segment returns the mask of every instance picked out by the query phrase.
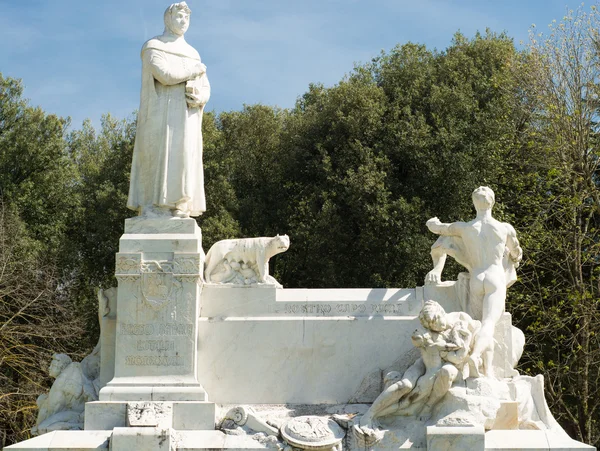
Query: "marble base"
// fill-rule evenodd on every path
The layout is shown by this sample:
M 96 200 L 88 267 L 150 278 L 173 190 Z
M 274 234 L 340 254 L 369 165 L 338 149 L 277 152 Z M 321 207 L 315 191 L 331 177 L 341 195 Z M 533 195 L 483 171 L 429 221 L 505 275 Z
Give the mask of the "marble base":
M 209 424 L 191 424 L 184 421 L 199 421 L 197 417 L 209 418 L 208 411 L 213 412 L 214 405 L 195 403 L 172 403 L 172 423 L 145 427 L 126 427 L 127 403 L 107 403 L 97 402 L 86 405 L 86 428 L 93 426 L 104 430 L 66 431 L 55 431 L 5 448 L 6 451 L 69 451 L 108 450 L 112 440 L 112 451 L 118 451 L 115 444 L 128 451 L 163 450 L 161 442 L 168 441 L 172 450 L 194 451 L 219 449 L 233 451 L 267 449 L 268 445 L 259 441 L 252 435 L 230 435 L 211 428 Z M 403 417 L 390 418 L 382 424 L 387 431 L 382 441 L 367 447 L 358 445 L 351 432 L 347 434 L 343 444 L 343 450 L 356 451 L 368 449 L 375 451 L 395 451 L 408 448 L 413 451 L 430 451 L 436 449 L 447 451 L 458 450 L 521 451 L 595 451 L 594 447 L 570 439 L 564 432 L 545 430 L 493 430 L 483 433 L 482 427 L 436 427 L 425 421 Z M 267 418 L 283 426 L 291 416 L 300 416 L 312 413 L 321 416 L 330 416 L 334 414 L 363 414 L 369 405 L 354 404 L 333 406 L 297 406 L 293 405 L 255 406 L 256 412 L 263 420 Z M 231 408 L 227 406 L 220 406 L 219 417 Z M 109 426 L 107 418 L 111 415 L 119 421 L 112 419 L 114 426 Z M 206 428 L 208 430 L 185 430 L 184 428 Z M 101 411 L 106 414 L 102 419 Z M 137 441 L 138 431 L 141 438 Z
M 556 433 L 551 431 L 535 430 L 496 430 L 488 431 L 485 435 L 486 451 L 576 451 L 595 451 L 596 448 L 571 439 L 565 434 Z
M 203 286 L 199 325 L 198 376 L 213 401 L 223 404 L 270 404 L 283 403 L 306 404 L 362 402 L 372 402 L 381 391 L 383 377 L 389 370 L 402 372 L 419 357 L 410 340 L 412 332 L 420 325 L 417 316 L 425 300 L 434 299 L 449 312 L 457 311 L 459 305 L 455 282 L 433 285 L 409 289 L 277 289 L 271 286 L 239 287 L 208 285 Z M 505 313 L 496 332 L 496 341 L 503 344 L 494 357 L 503 363 L 512 352 L 511 323 L 510 314 Z M 497 377 L 511 376 L 515 371 L 504 363 L 494 366 Z
M 162 430 L 155 428 L 141 428 L 117 428 L 113 431 L 56 431 L 4 448 L 7 451 L 74 451 L 109 450 L 109 441 L 111 451 L 170 451 L 174 450 L 187 451 L 215 450 L 250 451 L 267 448 L 257 441 L 245 436 L 237 436 L 227 435 L 220 431 L 173 431 L 167 436 Z M 171 447 L 165 447 L 168 442 Z
M 5 451 L 66 451 L 109 450 L 109 440 L 113 431 L 53 431 L 13 445 L 4 448 Z
M 171 451 L 173 437 L 172 430 L 153 427 L 120 427 L 114 429 L 111 437 L 110 446 L 110 451 Z
M 119 251 L 116 257 L 116 277 L 118 281 L 116 326 L 115 330 L 114 377 L 99 393 L 100 401 L 207 401 L 206 392 L 197 378 L 198 319 L 199 315 L 204 255 L 201 244 L 201 232 L 194 219 L 164 218 L 133 218 L 125 221 L 125 234 L 121 237 Z
M 426 299 L 435 299 L 448 311 L 456 311 L 459 307 L 456 283 L 447 283 L 407 289 L 278 289 L 273 286 L 236 287 L 206 284 L 202 286 L 198 306 L 197 379 L 215 402 L 224 404 L 323 403 L 372 402 L 381 391 L 382 376 L 389 371 L 403 371 L 418 357 L 410 340 L 411 333 L 418 325 L 417 315 Z M 105 401 L 164 400 L 187 400 L 206 401 L 203 391 L 194 392 L 196 382 L 192 379 L 192 392 L 180 384 L 186 396 L 174 398 L 172 392 L 161 392 L 159 380 L 128 379 L 124 376 L 155 369 L 144 366 L 133 367 L 123 365 L 123 359 L 136 354 L 120 352 L 121 346 L 117 345 L 116 369 L 117 377 L 102 390 L 100 399 Z M 127 229 L 122 241 L 123 250 L 139 250 L 138 238 L 160 240 L 166 235 L 157 232 L 161 221 L 153 220 L 151 229 L 157 233 L 136 235 L 142 224 L 139 220 Z M 503 346 L 496 350 L 495 361 L 503 362 L 512 353 L 510 315 L 505 313 L 497 330 L 496 341 Z M 130 339 L 130 347 L 156 341 L 152 331 L 130 328 L 138 321 L 124 322 L 136 336 L 117 338 L 122 342 Z M 181 224 L 177 232 L 193 232 L 195 228 L 185 220 L 163 220 L 165 231 Z M 498 377 L 510 376 L 514 371 L 499 364 L 494 366 Z M 192 347 L 180 337 L 162 339 L 167 347 L 172 342 Z M 136 288 L 124 279 L 122 292 L 129 293 Z M 131 260 L 150 258 L 133 253 Z M 174 378 L 166 378 L 166 384 L 174 383 Z M 132 297 L 126 294 L 122 297 L 128 302 Z M 334 384 L 320 382 L 335 379 Z M 127 279 L 127 271 L 119 273 Z M 190 235 L 179 233 L 188 240 Z M 129 363 L 145 363 L 134 360 Z
M 172 406 L 172 420 L 169 422 L 169 426 L 177 430 L 215 430 L 215 404 L 208 402 L 187 402 L 173 402 L 165 403 Z M 87 403 L 85 409 L 85 430 L 111 430 L 118 427 L 127 427 L 127 402 L 107 402 L 99 401 Z
M 461 427 L 447 427 L 429 426 L 427 429 L 427 451 L 460 451 L 464 450 L 475 451 L 485 451 L 485 434 L 483 426 Z
M 191 401 L 204 402 L 208 401 L 207 393 L 204 389 L 197 381 L 196 377 L 182 378 L 172 377 L 164 378 L 142 377 L 135 378 L 122 378 L 114 379 L 105 387 L 100 391 L 100 400 L 107 401 Z

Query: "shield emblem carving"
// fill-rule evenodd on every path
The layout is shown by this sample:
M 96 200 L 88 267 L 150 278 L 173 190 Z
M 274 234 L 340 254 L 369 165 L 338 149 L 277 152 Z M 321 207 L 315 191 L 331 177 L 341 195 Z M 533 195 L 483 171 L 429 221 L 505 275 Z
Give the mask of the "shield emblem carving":
M 146 261 L 142 263 L 141 292 L 144 300 L 154 309 L 160 309 L 176 298 L 181 287 L 181 283 L 174 279 L 172 269 L 172 265 L 167 262 L 160 262 Z

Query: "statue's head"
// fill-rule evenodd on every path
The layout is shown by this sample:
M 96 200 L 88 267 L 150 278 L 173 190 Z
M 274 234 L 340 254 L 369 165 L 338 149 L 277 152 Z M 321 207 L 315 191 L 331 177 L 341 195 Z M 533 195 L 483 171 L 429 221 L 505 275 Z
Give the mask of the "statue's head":
M 479 186 L 472 194 L 472 198 L 476 211 L 491 210 L 495 203 L 495 196 L 493 191 L 489 187 Z
M 447 329 L 448 325 L 445 311 L 441 305 L 434 301 L 430 300 L 425 302 L 425 303 L 419 314 L 419 320 L 424 327 L 435 332 L 441 332 Z
M 56 378 L 60 375 L 63 370 L 72 363 L 71 359 L 68 355 L 64 354 L 54 354 L 51 361 L 48 372 L 51 377 Z
M 165 31 L 169 31 L 178 36 L 183 36 L 189 27 L 191 11 L 185 1 L 184 2 L 174 3 L 166 9 L 164 15 Z
M 280 235 L 278 234 L 275 238 L 274 243 L 275 241 L 278 252 L 283 252 L 287 250 L 289 248 L 290 244 L 290 240 L 288 235 Z

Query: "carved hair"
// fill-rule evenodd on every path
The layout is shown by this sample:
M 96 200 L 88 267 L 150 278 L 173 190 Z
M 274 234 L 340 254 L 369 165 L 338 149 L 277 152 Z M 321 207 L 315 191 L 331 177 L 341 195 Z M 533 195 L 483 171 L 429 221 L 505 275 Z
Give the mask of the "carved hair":
M 447 328 L 446 317 L 446 312 L 440 304 L 434 301 L 430 300 L 425 302 L 424 306 L 419 314 L 419 319 L 422 325 L 426 328 L 437 332 L 441 332 Z
M 185 1 L 181 2 L 170 5 L 165 11 L 164 14 L 164 23 L 166 28 L 170 30 L 171 28 L 171 23 L 172 14 L 179 11 L 184 11 L 189 15 L 191 14 L 191 10 Z
M 175 3 L 169 6 L 165 11 L 165 17 L 166 17 L 174 12 L 176 12 L 182 10 L 188 14 L 191 14 L 191 10 L 185 1 L 182 2 L 176 3 Z
M 55 361 L 59 362 L 61 367 L 61 371 L 65 369 L 66 367 L 72 363 L 72 360 L 68 355 L 64 354 L 54 354 L 52 358 L 53 361 Z
M 495 201 L 495 195 L 492 189 L 485 186 L 481 186 L 474 190 L 472 196 L 474 204 L 475 202 L 475 195 L 484 200 L 486 205 L 490 208 L 494 207 Z

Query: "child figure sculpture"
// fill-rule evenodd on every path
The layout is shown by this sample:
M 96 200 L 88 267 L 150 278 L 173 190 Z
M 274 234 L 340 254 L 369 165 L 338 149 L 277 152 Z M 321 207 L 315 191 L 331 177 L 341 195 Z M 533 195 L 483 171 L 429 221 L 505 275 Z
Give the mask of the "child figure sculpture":
M 421 351 L 421 357 L 407 369 L 400 380 L 390 385 L 381 393 L 361 419 L 360 424 L 355 426 L 356 433 L 372 438 L 378 439 L 376 419 L 390 414 L 427 417 L 431 415 L 432 408 L 442 399 L 460 374 L 463 378 L 468 377 L 468 367 L 466 363 L 472 348 L 473 338 L 482 324 L 463 312 L 446 313 L 436 301 L 427 301 L 419 315 L 419 319 L 425 331 L 415 331 L 412 337 L 412 343 Z M 385 379 L 392 379 L 395 375 L 389 374 Z

